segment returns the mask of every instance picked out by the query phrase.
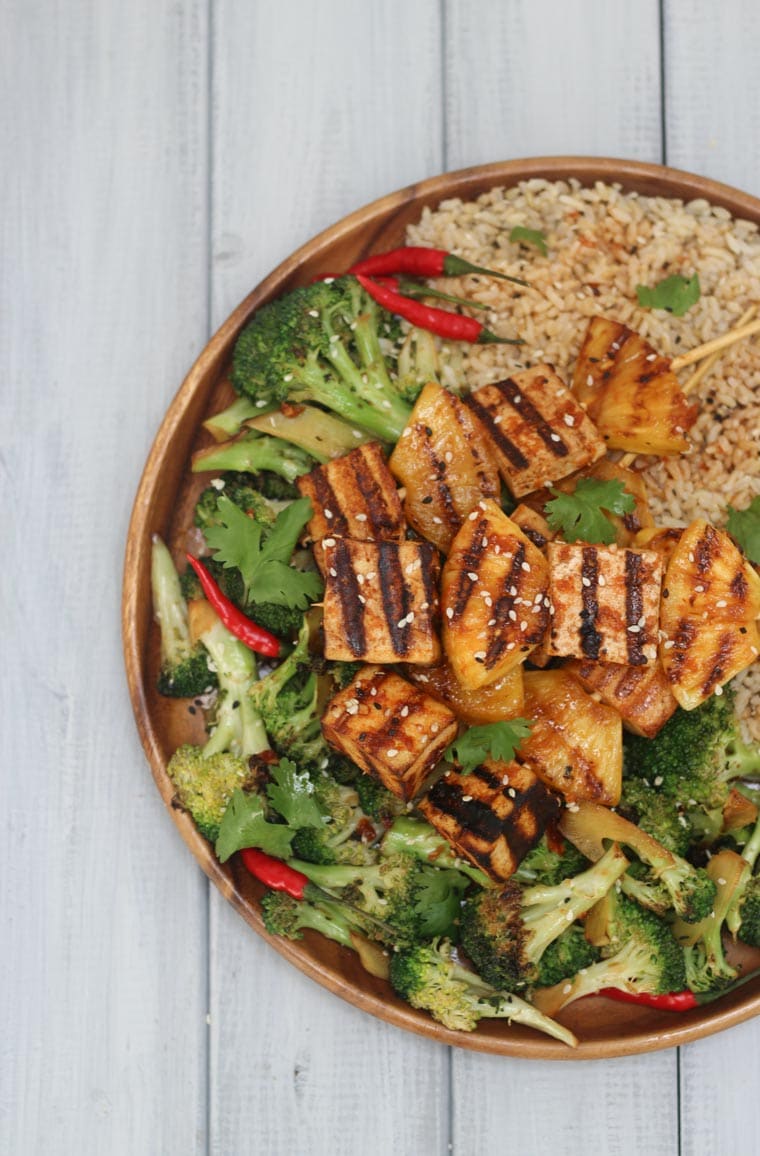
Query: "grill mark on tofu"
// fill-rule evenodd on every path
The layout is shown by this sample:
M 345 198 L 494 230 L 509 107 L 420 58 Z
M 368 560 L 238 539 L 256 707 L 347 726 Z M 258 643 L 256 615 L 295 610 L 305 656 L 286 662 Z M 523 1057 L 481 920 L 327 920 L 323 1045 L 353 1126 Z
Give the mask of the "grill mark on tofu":
M 549 811 L 549 816 L 554 817 L 559 809 L 558 803 L 551 806 L 554 802 L 553 797 L 549 795 L 543 783 L 536 781 L 526 790 L 515 789 L 515 795 L 510 797 L 515 807 L 516 821 L 509 826 L 508 843 L 515 860 L 518 865 L 535 843 L 536 839 L 543 827 L 542 817 Z
M 507 379 L 495 385 L 501 395 L 512 407 L 534 430 L 554 456 L 560 458 L 568 456 L 569 448 L 556 431 L 546 420 L 534 404 L 527 398 L 513 379 Z M 538 378 L 534 383 L 537 387 L 546 382 L 546 378 Z
M 508 640 L 505 634 L 505 628 L 510 621 L 509 616 L 514 607 L 515 598 L 519 596 L 521 581 L 525 575 L 522 566 L 525 559 L 525 547 L 521 542 L 514 555 L 509 573 L 505 580 L 506 593 L 500 596 L 494 608 L 492 617 L 496 620 L 493 628 L 493 635 L 489 643 L 484 661 L 486 668 L 491 669 L 499 660 L 505 651 Z M 509 593 L 512 588 L 518 592 L 514 595 Z
M 468 835 L 481 839 L 489 844 L 493 844 L 503 832 L 504 822 L 487 804 L 473 797 L 464 798 L 464 792 L 459 784 L 444 778 L 435 783 L 428 796 L 434 806 L 455 820 Z
M 364 501 L 369 520 L 369 530 L 371 535 L 397 530 L 396 521 L 388 507 L 382 487 L 377 480 L 364 457 L 357 456 L 354 463 L 355 478 L 356 486 Z
M 337 496 L 323 470 L 316 469 L 309 476 L 314 489 L 317 500 L 322 507 L 326 520 L 330 527 L 330 532 L 339 536 L 348 534 L 349 530 L 348 522 L 341 509 Z
M 626 644 L 628 661 L 631 666 L 646 665 L 647 659 L 642 649 L 643 633 L 640 623 L 643 613 L 642 568 L 642 559 L 640 554 L 630 551 L 625 552 L 625 568 Z
M 464 401 L 485 426 L 493 440 L 509 462 L 518 470 L 523 470 L 527 468 L 529 463 L 518 447 L 508 438 L 501 428 L 500 424 L 495 421 L 491 413 L 472 393 Z
M 480 564 L 485 548 L 483 544 L 488 526 L 487 519 L 481 518 L 469 548 L 464 554 L 462 560 L 462 569 L 451 609 L 453 613 L 448 616 L 450 624 L 456 622 L 463 614 L 467 605 L 476 582 L 469 577 L 470 573 L 478 574 Z
M 502 779 L 489 770 L 485 765 L 481 764 L 472 770 L 471 775 L 481 781 L 493 791 L 501 791 L 502 787 Z
M 378 544 L 378 568 L 384 615 L 393 647 L 399 657 L 404 657 L 409 650 L 410 624 L 406 621 L 412 601 L 412 596 L 403 574 L 396 544 L 380 540 Z
M 596 623 L 599 612 L 598 595 L 598 555 L 595 547 L 585 547 L 582 552 L 581 586 L 582 596 L 582 609 L 580 613 L 581 624 L 579 630 L 581 647 L 585 656 L 598 661 L 602 641 L 602 637 L 596 628 Z
M 706 696 L 713 693 L 716 687 L 725 681 L 725 671 L 734 649 L 734 635 L 729 632 L 723 632 L 719 637 L 717 649 L 712 660 L 713 664 L 705 681 L 702 686 L 702 694 Z
M 367 649 L 363 610 L 363 606 L 360 600 L 360 588 L 351 561 L 350 551 L 344 539 L 337 538 L 333 558 L 337 581 L 337 587 L 341 608 L 341 613 L 347 642 L 355 657 L 359 658 L 365 654 Z

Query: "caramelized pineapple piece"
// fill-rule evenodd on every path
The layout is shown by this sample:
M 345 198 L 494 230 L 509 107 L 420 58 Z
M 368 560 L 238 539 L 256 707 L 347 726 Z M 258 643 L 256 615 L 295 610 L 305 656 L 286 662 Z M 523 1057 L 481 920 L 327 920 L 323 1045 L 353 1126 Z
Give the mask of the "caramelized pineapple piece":
M 497 463 L 504 482 L 516 497 L 521 497 L 598 460 L 606 451 L 605 444 L 593 423 L 551 366 L 544 364 L 527 370 L 517 372 L 509 379 L 479 388 L 466 398 L 466 403 L 482 423 L 493 444 Z
M 553 539 L 555 534 L 542 514 L 531 506 L 525 503 L 520 503 L 509 515 L 512 521 L 521 529 L 537 548 L 543 551 L 549 541 Z
M 665 569 L 683 533 L 683 527 L 661 527 L 651 526 L 638 532 L 632 542 L 633 548 L 641 550 L 653 550 L 659 554 Z
M 545 784 L 560 792 L 568 802 L 591 801 L 613 807 L 619 802 L 622 782 L 622 725 L 620 715 L 609 706 L 595 701 L 564 668 L 547 671 L 526 671 L 524 675 L 525 714 L 533 723 L 530 735 L 520 746 L 519 756 Z
M 542 639 L 548 623 L 548 571 L 546 559 L 520 529 L 506 516 L 495 502 L 485 501 L 473 511 L 455 538 L 443 570 L 441 586 L 442 637 L 445 653 L 458 681 L 469 691 L 499 680 L 520 663 Z
M 495 681 L 474 691 L 465 689 L 458 681 L 450 665 L 446 663 L 438 666 L 425 669 L 410 667 L 407 673 L 409 678 L 427 693 L 450 706 L 460 720 L 472 726 L 511 719 L 522 715 L 524 702 L 521 666 L 517 666 Z
M 457 397 L 437 384 L 429 383 L 420 393 L 409 421 L 389 460 L 390 471 L 406 489 L 404 508 L 407 519 L 417 532 L 446 553 L 455 535 L 466 517 L 482 498 L 499 497 L 500 487 L 498 474 L 488 442 L 479 423 Z
M 737 674 L 757 660 L 760 653 L 760 634 L 757 620 L 760 615 L 760 577 L 725 532 L 716 529 L 703 520 L 695 520 L 684 532 L 669 561 L 664 581 L 660 619 L 662 637 L 660 651 L 662 664 L 674 695 L 683 709 L 692 710 Z
M 604 459 L 592 467 L 557 483 L 556 489 L 566 492 L 573 492 L 580 478 L 587 477 L 604 481 L 620 481 L 627 492 L 633 496 L 635 505 L 632 511 L 621 516 L 605 510 L 605 515 L 615 527 L 615 543 L 620 546 L 629 546 L 635 544 L 636 536 L 654 526 L 654 521 L 649 508 L 648 495 L 645 482 L 641 473 Z
M 515 762 L 488 760 L 465 776 L 453 770 L 446 773 L 419 803 L 419 809 L 430 823 L 451 843 L 457 854 L 469 860 L 497 882 L 505 881 L 512 875 L 527 852 L 535 846 L 549 823 L 558 817 L 561 807 L 559 799 L 547 789 L 530 769 Z
M 621 664 L 572 659 L 563 668 L 573 675 L 588 693 L 598 695 L 602 702 L 615 709 L 620 716 L 626 729 L 648 738 L 654 737 L 675 711 L 677 703 L 659 661 L 643 667 L 632 667 Z
M 696 419 L 699 407 L 688 403 L 675 375 L 670 369 L 670 360 L 659 354 L 640 336 L 621 323 L 597 316 L 591 319 L 577 362 L 573 382 L 574 393 L 597 426 L 609 449 L 664 456 L 682 453 L 690 446 L 685 435 Z
M 363 668 L 352 682 L 329 701 L 322 720 L 322 730 L 328 742 L 396 795 L 408 801 L 415 796 L 457 732 L 457 720 L 450 709 L 394 673 L 369 666 Z

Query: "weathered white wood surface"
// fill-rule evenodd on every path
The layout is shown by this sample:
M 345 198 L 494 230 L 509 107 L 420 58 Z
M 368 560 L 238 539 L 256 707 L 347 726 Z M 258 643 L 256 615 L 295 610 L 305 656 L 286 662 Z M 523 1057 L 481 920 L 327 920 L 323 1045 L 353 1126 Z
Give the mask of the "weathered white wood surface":
M 339 1154 L 431 1156 L 517 1150 L 527 1153 L 704 1154 L 750 1148 L 760 1126 L 760 1023 L 672 1052 L 601 1064 L 530 1064 L 445 1049 L 365 1017 L 287 967 L 208 889 L 162 808 L 134 733 L 123 680 L 118 633 L 120 566 L 131 499 L 154 429 L 192 357 L 241 296 L 297 244 L 359 204 L 440 169 L 513 156 L 580 152 L 660 159 L 760 191 L 760 162 L 752 146 L 760 126 L 760 15 L 750 0 L 663 0 L 664 116 L 661 85 L 661 13 L 655 0 L 613 5 L 597 0 L 380 0 L 376 3 L 243 0 L 134 0 L 2 0 L 1 236 L 3 546 L 7 569 L 0 576 L 7 639 L 1 687 L 4 728 L 0 797 L 3 894 L 0 1062 L 0 1151 L 17 1154 Z

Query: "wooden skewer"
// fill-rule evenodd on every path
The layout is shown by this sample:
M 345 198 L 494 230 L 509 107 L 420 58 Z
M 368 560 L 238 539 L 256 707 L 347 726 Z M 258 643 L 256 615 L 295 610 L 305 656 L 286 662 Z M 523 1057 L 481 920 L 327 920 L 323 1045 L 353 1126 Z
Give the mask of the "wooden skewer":
M 708 356 L 695 372 L 682 387 L 683 394 L 687 394 L 693 390 L 706 374 L 710 371 L 720 358 L 723 349 L 718 349 Z M 753 305 L 748 308 L 737 324 L 737 329 L 742 327 L 753 318 L 756 312 L 756 306 Z M 733 332 L 725 335 L 726 337 L 734 335 Z

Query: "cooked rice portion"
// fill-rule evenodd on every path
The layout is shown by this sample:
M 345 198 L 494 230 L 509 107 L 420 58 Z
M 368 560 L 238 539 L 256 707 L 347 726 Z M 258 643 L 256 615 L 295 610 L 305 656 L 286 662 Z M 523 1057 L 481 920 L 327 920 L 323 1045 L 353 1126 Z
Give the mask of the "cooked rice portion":
M 470 203 L 453 198 L 423 212 L 422 219 L 408 230 L 407 243 L 442 247 L 478 264 L 526 279 L 529 288 L 472 274 L 447 288 L 490 305 L 489 316 L 477 315 L 499 334 L 522 337 L 524 346 L 470 346 L 464 354 L 463 369 L 469 388 L 476 388 L 546 360 L 564 377 L 569 378 L 590 316 L 601 314 L 627 324 L 667 356 L 676 356 L 733 328 L 750 304 L 760 304 L 760 233 L 756 223 L 733 219 L 728 211 L 700 199 L 690 202 L 623 192 L 619 186 L 599 182 L 587 188 L 574 181 L 551 182 L 535 178 L 509 189 L 495 188 Z M 694 392 L 702 411 L 691 433 L 693 452 L 680 458 L 638 463 L 647 480 L 653 514 L 659 525 L 684 525 L 700 516 L 719 526 L 725 523 L 727 503 L 743 509 L 760 491 L 760 339 L 754 338 L 728 349 Z M 673 273 L 689 276 L 698 272 L 702 298 L 681 318 L 637 305 L 636 285 L 652 286 Z M 760 664 L 755 664 L 734 681 L 747 733 L 760 742 Z M 549 254 L 508 239 L 515 225 L 543 232 Z M 684 385 L 693 368 L 678 374 Z

